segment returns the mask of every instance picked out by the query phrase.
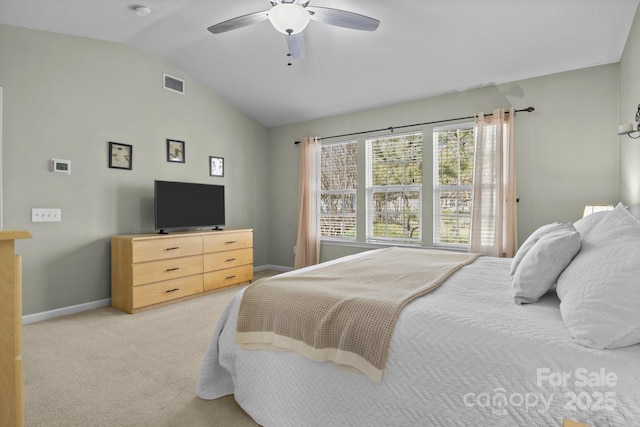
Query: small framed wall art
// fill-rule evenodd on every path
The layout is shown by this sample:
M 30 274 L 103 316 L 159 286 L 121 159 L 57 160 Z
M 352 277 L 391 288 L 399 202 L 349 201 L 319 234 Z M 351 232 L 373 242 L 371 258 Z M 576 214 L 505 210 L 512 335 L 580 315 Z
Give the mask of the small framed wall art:
M 132 170 L 132 145 L 125 144 L 114 142 L 109 142 L 109 168 L 123 169 Z
M 212 156 L 209 157 L 210 169 L 210 176 L 219 177 L 223 177 L 224 175 L 224 158 L 220 157 Z
M 185 142 L 183 141 L 175 140 L 171 139 L 167 139 L 167 162 L 185 163 Z

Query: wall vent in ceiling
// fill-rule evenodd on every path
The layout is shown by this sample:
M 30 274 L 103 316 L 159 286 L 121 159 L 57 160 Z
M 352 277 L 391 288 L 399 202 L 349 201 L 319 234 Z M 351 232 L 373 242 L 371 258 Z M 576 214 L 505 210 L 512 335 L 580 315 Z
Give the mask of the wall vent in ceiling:
M 174 77 L 164 73 L 163 76 L 163 87 L 168 90 L 182 94 L 184 94 L 185 90 L 185 81 L 181 79 Z

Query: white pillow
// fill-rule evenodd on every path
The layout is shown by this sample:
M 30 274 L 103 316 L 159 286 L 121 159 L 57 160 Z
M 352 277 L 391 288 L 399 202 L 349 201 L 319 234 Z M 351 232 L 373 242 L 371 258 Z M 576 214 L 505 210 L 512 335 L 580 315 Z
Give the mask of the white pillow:
M 563 224 L 563 225 L 543 235 L 525 255 L 518 267 L 512 281 L 512 286 L 514 294 L 514 299 L 517 304 L 528 303 L 534 303 L 554 285 L 562 272 L 580 250 L 581 235 L 572 224 Z
M 583 237 L 587 235 L 610 211 L 601 211 L 593 213 L 574 222 L 574 226 L 581 235 Z
M 555 221 L 554 223 L 541 226 L 530 235 L 521 246 L 516 253 L 512 261 L 511 266 L 511 275 L 513 276 L 516 271 L 518 266 L 526 254 L 542 236 L 546 234 L 561 225 L 563 225 Z
M 640 222 L 620 203 L 616 208 L 603 218 L 583 240 L 581 251 L 561 275 L 557 284 L 557 292 L 561 300 L 560 309 L 563 320 L 570 333 L 577 343 L 588 347 L 601 349 L 622 347 L 640 343 Z

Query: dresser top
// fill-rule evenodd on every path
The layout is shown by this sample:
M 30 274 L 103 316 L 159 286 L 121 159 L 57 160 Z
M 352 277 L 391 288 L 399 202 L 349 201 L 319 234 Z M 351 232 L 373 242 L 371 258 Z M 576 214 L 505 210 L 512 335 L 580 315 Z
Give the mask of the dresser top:
M 0 240 L 9 240 L 22 239 L 31 238 L 32 236 L 30 232 L 25 230 L 0 230 Z
M 117 235 L 112 237 L 112 239 L 134 239 L 138 240 L 147 239 L 159 239 L 166 238 L 185 237 L 196 236 L 219 235 L 237 232 L 253 232 L 253 229 L 223 229 L 225 230 L 189 231 L 176 231 L 165 234 L 155 233 L 123 235 Z

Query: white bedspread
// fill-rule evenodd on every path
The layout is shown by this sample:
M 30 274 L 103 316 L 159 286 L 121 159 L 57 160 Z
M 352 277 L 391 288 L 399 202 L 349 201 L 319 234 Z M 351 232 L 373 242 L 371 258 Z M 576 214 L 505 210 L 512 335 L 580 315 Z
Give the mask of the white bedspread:
M 535 304 L 516 306 L 511 293 L 510 260 L 482 257 L 455 274 L 437 290 L 408 304 L 399 316 L 393 336 L 386 371 L 381 383 L 376 384 L 360 373 L 326 362 L 314 362 L 291 352 L 251 351 L 238 348 L 234 341 L 236 320 L 241 294 L 236 295 L 223 314 L 202 364 L 196 394 L 205 400 L 232 394 L 243 409 L 261 425 L 268 426 L 557 426 L 566 418 L 596 426 L 640 426 L 640 345 L 614 350 L 594 350 L 573 343 L 560 317 L 559 301 L 552 291 Z M 303 274 L 302 269 L 285 274 Z

